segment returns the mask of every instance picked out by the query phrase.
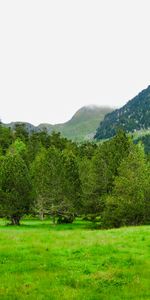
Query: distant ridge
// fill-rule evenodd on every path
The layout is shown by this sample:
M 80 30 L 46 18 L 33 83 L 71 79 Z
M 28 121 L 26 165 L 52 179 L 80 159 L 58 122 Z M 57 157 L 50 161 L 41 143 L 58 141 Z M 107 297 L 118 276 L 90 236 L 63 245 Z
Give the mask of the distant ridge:
M 98 140 L 105 139 L 113 137 L 118 129 L 121 128 L 128 132 L 146 131 L 150 129 L 150 84 L 148 87 L 141 92 L 120 109 L 117 109 L 110 113 L 106 115 L 104 119 L 100 124 L 97 130 L 95 137 Z
M 79 109 L 73 116 L 70 120 L 64 123 L 60 124 L 53 125 L 45 123 L 35 126 L 29 123 L 25 122 L 12 122 L 8 124 L 4 124 L 4 125 L 13 129 L 14 129 L 16 124 L 19 123 L 23 123 L 28 131 L 29 132 L 33 131 L 38 132 L 44 129 L 45 129 L 50 133 L 53 131 L 59 132 L 65 137 L 74 141 L 81 142 L 79 141 L 84 141 L 93 139 L 100 121 L 102 121 L 103 120 L 105 115 L 112 111 L 113 109 L 109 107 L 101 107 L 94 105 L 88 105 L 90 106 L 85 106 Z

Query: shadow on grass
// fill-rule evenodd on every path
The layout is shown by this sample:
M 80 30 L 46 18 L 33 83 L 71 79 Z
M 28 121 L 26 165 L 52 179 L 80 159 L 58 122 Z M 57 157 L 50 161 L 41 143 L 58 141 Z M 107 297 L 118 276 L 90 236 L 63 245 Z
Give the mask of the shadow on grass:
M 69 230 L 78 230 L 82 229 L 86 230 L 99 229 L 97 225 L 90 222 L 84 221 L 75 221 L 74 223 L 70 224 L 59 224 L 53 225 L 50 220 L 43 221 L 37 220 L 23 220 L 21 221 L 19 226 L 9 225 L 7 220 L 0 220 L 0 229 L 7 229 L 9 228 L 11 230 L 15 229 L 19 230 L 26 229 L 24 230 L 32 229 L 37 230 L 35 229 L 46 230 L 60 231 Z

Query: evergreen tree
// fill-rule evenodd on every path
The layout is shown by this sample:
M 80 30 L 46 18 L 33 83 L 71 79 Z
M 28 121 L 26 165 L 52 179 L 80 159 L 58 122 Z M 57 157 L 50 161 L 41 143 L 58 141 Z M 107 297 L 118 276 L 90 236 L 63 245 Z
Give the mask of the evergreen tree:
M 3 154 L 5 154 L 7 150 L 13 141 L 13 134 L 10 128 L 8 128 L 4 127 L 0 122 L 0 150 L 1 148 L 0 152 Z
M 92 161 L 89 159 L 85 157 L 83 158 L 85 159 L 82 158 L 79 163 L 79 168 L 81 184 L 82 195 L 81 193 L 82 201 L 82 213 L 86 215 L 87 216 L 88 214 L 88 218 L 94 220 L 98 212 L 99 215 L 100 210 L 101 212 L 99 197 L 95 197 L 94 188 L 93 178 L 93 174 Z
M 88 168 L 86 176 L 82 176 L 82 184 L 84 185 L 84 202 L 86 206 L 84 211 L 91 211 L 91 213 L 97 215 L 101 215 L 104 209 L 105 201 L 106 196 L 112 191 L 115 177 L 118 173 L 118 168 L 121 162 L 128 154 L 130 150 L 131 144 L 130 140 L 123 131 L 119 131 L 117 135 L 112 140 L 105 142 L 98 147 L 93 156 Z M 83 169 L 82 175 L 84 174 L 84 170 Z M 87 169 L 85 166 L 85 170 Z M 86 190 L 87 187 L 87 192 Z
M 0 205 L 1 215 L 11 220 L 12 224 L 19 225 L 20 220 L 23 215 L 29 212 L 30 205 L 32 204 L 32 188 L 28 170 L 26 165 L 20 155 L 16 153 L 8 153 L 5 157 L 1 158 L 0 173 Z
M 104 224 L 113 227 L 117 227 L 123 225 L 135 225 L 144 223 L 145 217 L 146 209 L 149 205 L 148 193 L 150 181 L 149 170 L 145 157 L 143 148 L 140 143 L 138 146 L 133 145 L 128 156 L 123 160 L 118 170 L 119 174 L 115 179 L 114 188 L 111 196 L 108 197 L 106 204 L 106 210 L 104 213 Z
M 14 135 L 15 139 L 19 139 L 23 141 L 25 143 L 27 143 L 29 138 L 29 133 L 27 129 L 26 130 L 26 125 L 23 123 L 16 123 L 15 126 L 14 131 Z
M 79 213 L 81 210 L 81 183 L 79 173 L 79 169 L 78 165 L 77 160 L 74 154 L 70 151 L 65 150 L 63 153 L 63 159 L 64 179 L 64 184 L 63 182 L 64 188 L 64 194 L 68 204 L 68 209 L 69 211 L 71 207 L 74 213 Z
M 61 152 L 54 147 L 52 147 L 47 150 L 45 149 L 42 150 L 33 163 L 31 171 L 32 176 L 37 196 L 35 206 L 39 212 L 42 217 L 46 213 L 53 215 L 53 220 L 55 223 L 55 217 L 57 213 L 57 209 L 58 205 L 63 201 L 64 194 L 63 196 L 63 186 L 62 181 L 63 175 L 64 169 L 63 171 L 62 157 Z

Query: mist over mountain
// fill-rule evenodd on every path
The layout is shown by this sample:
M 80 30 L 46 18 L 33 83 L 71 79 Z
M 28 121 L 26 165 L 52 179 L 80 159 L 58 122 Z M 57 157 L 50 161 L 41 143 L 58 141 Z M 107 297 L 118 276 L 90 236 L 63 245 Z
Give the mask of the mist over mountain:
M 33 131 L 37 132 L 42 130 L 45 129 L 50 133 L 53 131 L 59 132 L 65 137 L 74 141 L 81 142 L 79 141 L 89 140 L 93 139 L 100 121 L 104 119 L 105 115 L 111 112 L 112 112 L 113 109 L 109 107 L 101 107 L 94 105 L 88 105 L 90 106 L 85 106 L 79 109 L 73 116 L 70 120 L 64 123 L 60 124 L 53 125 L 45 123 L 35 126 L 29 123 L 25 122 L 12 122 L 4 125 L 13 129 L 14 129 L 17 123 L 22 123 L 26 126 L 25 127 L 29 132 Z
M 114 111 L 106 115 L 103 121 L 101 121 L 96 133 L 95 137 L 97 140 L 106 139 L 113 137 L 116 133 L 119 128 L 120 128 L 124 129 L 127 133 L 129 132 L 133 133 L 140 131 L 148 131 L 150 128 L 150 86 L 147 86 L 149 87 L 145 89 L 136 96 L 125 105 L 122 108 L 114 110 Z

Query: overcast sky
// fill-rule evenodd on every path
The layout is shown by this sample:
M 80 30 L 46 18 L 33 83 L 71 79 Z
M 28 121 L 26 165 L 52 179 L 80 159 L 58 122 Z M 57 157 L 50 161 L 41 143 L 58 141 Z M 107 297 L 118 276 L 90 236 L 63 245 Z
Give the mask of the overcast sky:
M 70 118 L 76 110 L 85 105 L 92 104 L 120 107 L 139 92 L 150 84 L 150 0 L 54 0 L 0 0 L 0 116 L 3 122 L 18 121 L 27 121 L 37 125 L 42 122 L 55 123 L 64 122 Z

